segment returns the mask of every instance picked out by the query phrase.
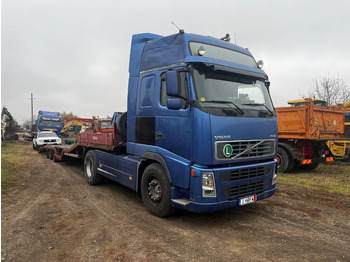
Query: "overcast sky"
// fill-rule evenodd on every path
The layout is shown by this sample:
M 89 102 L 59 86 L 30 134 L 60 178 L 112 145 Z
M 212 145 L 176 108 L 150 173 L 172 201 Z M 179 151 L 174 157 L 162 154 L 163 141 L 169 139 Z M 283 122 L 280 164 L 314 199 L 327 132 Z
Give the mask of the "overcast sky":
M 174 1 L 158 0 L 137 1 L 133 0 L 2 0 L 1 21 L 1 104 L 7 106 L 8 110 L 20 124 L 31 117 L 30 94 L 34 94 L 34 113 L 39 110 L 72 112 L 81 117 L 98 116 L 102 117 L 111 116 L 113 111 L 126 111 L 129 54 L 132 35 L 138 33 L 153 33 L 163 35 L 169 35 L 179 32 L 169 21 L 173 21 L 186 32 L 221 37 L 228 33 L 236 37 L 237 44 L 248 48 L 257 60 L 264 60 L 264 69 L 271 81 L 271 94 L 275 106 L 286 106 L 288 100 L 296 99 L 312 87 L 315 78 L 323 75 L 340 76 L 350 86 L 350 1 L 327 0 L 289 1 L 278 0 L 264 1 L 242 0 L 188 1 L 178 0 Z

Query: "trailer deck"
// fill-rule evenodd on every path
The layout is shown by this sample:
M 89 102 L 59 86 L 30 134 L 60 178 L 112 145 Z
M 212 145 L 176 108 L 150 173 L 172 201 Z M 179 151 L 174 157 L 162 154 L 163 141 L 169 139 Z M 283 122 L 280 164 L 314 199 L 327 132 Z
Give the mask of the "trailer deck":
M 77 134 L 76 138 L 76 142 L 72 145 L 48 145 L 43 147 L 42 150 L 47 150 L 47 157 L 55 161 L 63 161 L 66 157 L 70 157 L 82 159 L 87 151 L 92 148 L 95 149 L 99 149 L 105 151 L 114 151 L 119 148 L 125 146 L 125 142 L 122 138 L 118 131 L 116 126 L 114 125 L 112 133 L 98 133 L 93 129 L 86 129 L 84 133 Z

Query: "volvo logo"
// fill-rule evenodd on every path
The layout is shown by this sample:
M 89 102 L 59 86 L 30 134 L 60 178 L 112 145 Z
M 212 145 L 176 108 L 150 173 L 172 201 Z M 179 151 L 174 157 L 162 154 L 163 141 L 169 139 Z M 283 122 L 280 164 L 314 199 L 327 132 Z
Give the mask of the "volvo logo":
M 253 146 L 247 146 L 245 150 L 243 151 L 246 153 L 251 153 L 253 149 Z

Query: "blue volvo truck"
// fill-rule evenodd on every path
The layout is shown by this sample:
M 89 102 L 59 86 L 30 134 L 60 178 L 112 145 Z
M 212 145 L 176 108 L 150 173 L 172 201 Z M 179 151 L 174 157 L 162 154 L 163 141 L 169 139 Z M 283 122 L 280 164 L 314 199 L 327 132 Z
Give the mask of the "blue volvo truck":
M 146 209 L 152 214 L 161 217 L 169 215 L 177 208 L 195 212 L 211 212 L 244 205 L 270 197 L 275 193 L 277 175 L 275 158 L 277 150 L 277 121 L 275 111 L 269 93 L 269 84 L 268 77 L 247 49 L 220 39 L 192 34 L 182 32 L 165 37 L 149 33 L 133 35 L 130 55 L 127 112 L 127 125 L 126 148 L 117 152 L 109 152 L 92 149 L 86 152 L 84 159 L 85 178 L 89 184 L 94 185 L 99 183 L 106 177 L 140 193 Z
M 52 131 L 56 133 L 59 137 L 61 135 L 62 123 L 61 117 L 59 112 L 53 112 L 40 110 L 39 112 L 38 110 L 38 115 L 36 120 L 35 122 L 37 129 L 38 132 L 45 131 Z

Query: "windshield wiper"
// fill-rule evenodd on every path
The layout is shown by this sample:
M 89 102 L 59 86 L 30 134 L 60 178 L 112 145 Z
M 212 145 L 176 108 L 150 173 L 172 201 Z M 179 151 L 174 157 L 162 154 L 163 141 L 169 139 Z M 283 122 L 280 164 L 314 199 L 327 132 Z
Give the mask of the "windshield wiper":
M 203 101 L 201 102 L 214 103 L 228 104 L 232 104 L 242 115 L 244 114 L 243 110 L 234 103 L 230 101 L 213 100 L 212 100 L 207 100 L 209 101 Z
M 266 108 L 267 110 L 271 115 L 272 116 L 274 116 L 274 114 L 265 104 L 259 103 L 246 103 L 241 105 L 254 106 L 262 106 Z

